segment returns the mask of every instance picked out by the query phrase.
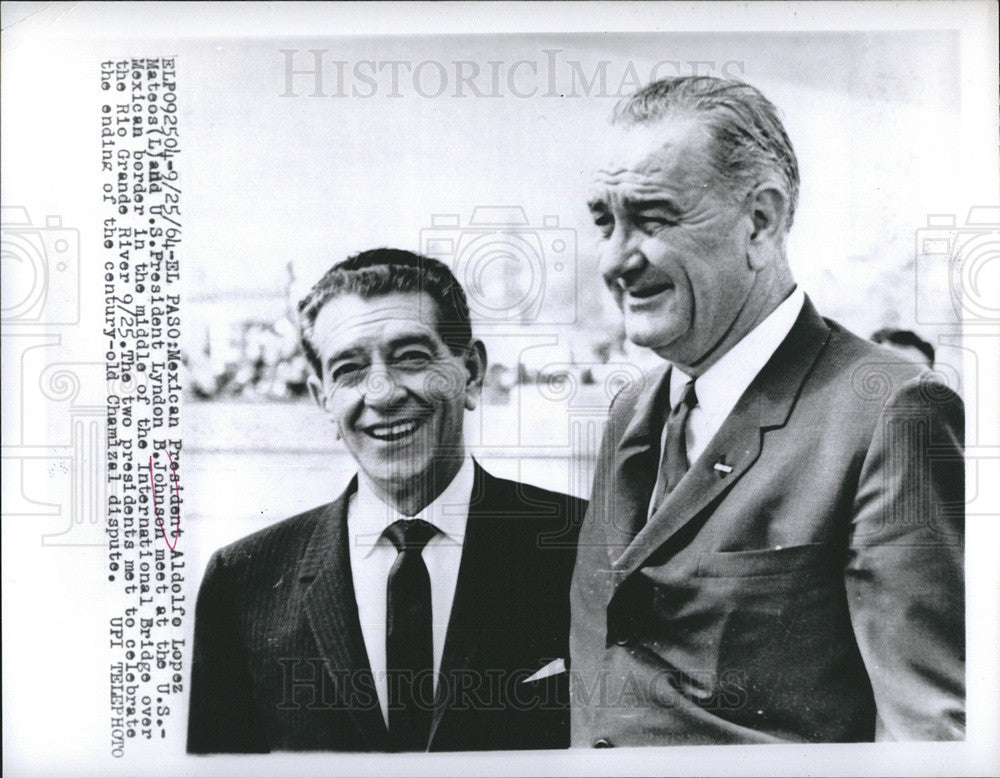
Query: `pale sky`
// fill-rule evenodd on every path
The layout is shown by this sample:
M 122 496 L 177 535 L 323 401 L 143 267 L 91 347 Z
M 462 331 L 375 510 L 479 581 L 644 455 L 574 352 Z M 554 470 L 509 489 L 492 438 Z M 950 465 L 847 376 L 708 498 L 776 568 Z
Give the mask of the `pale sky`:
M 437 214 L 457 214 L 464 229 L 475 206 L 522 206 L 532 228 L 543 226 L 546 215 L 577 232 L 578 295 L 604 297 L 593 270 L 593 232 L 584 205 L 595 137 L 632 70 L 644 83 L 659 61 L 659 72 L 707 72 L 740 75 L 763 90 L 781 110 L 800 161 L 802 180 L 800 206 L 788 249 L 798 279 L 826 313 L 862 329 L 879 325 L 887 307 L 897 305 L 901 269 L 913 259 L 914 231 L 954 199 L 958 113 L 956 38 L 949 34 L 661 34 L 634 35 L 453 36 L 436 38 L 327 38 L 186 47 L 182 77 L 192 83 L 184 102 L 187 274 L 198 294 L 279 288 L 284 282 L 284 263 L 292 259 L 302 291 L 333 262 L 353 252 L 383 244 L 420 250 Z M 279 50 L 292 49 L 293 69 L 314 68 L 312 49 L 322 50 L 324 93 L 346 92 L 345 97 L 309 97 L 316 83 L 310 74 L 293 75 L 294 97 L 285 97 L 286 55 Z M 500 98 L 481 97 L 457 84 L 456 68 L 481 68 L 474 85 L 487 95 L 495 82 Z M 436 91 L 443 71 L 448 87 L 440 97 L 420 96 Z M 603 62 L 606 81 L 603 97 L 598 80 Z M 375 95 L 352 98 L 352 90 Z M 398 79 L 393 98 L 392 68 Z

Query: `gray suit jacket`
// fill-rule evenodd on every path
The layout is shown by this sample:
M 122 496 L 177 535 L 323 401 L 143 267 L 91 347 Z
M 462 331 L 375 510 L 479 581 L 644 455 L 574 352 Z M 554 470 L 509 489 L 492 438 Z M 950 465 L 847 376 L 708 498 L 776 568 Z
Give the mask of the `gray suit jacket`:
M 960 399 L 945 386 L 919 377 L 919 370 L 818 315 L 808 299 L 793 328 L 682 481 L 647 523 L 646 512 L 656 473 L 669 379 L 667 368 L 614 399 L 605 435 L 589 509 L 583 526 L 571 594 L 572 740 L 575 746 L 798 741 L 862 741 L 876 738 L 951 739 L 964 737 L 963 411 Z

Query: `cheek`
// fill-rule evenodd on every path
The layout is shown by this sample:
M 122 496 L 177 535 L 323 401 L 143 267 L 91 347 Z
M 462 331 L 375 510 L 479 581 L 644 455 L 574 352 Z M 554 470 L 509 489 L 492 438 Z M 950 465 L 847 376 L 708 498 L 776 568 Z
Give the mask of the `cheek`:
M 333 394 L 328 401 L 327 408 L 330 415 L 335 422 L 339 424 L 343 424 L 350 421 L 352 417 L 356 417 L 359 411 L 361 402 L 360 394 L 355 391 L 340 389 Z
M 691 274 L 695 264 L 702 252 L 700 248 L 686 234 L 675 232 L 669 236 L 659 235 L 645 239 L 640 245 L 640 249 L 647 262 L 654 267 L 670 275 L 675 284 L 679 287 L 683 287 L 685 281 Z
M 670 270 L 675 264 L 670 258 L 671 246 L 666 240 L 660 237 L 649 237 L 642 242 L 639 247 L 643 255 L 650 264 L 656 267 L 666 270 Z
M 465 410 L 464 405 L 460 406 L 454 403 L 449 403 L 438 410 L 436 428 L 437 443 L 450 446 L 461 440 L 461 432 Z
M 674 304 L 683 303 L 689 293 L 697 295 L 698 252 L 694 250 L 687 250 L 683 247 L 688 243 L 669 243 L 659 237 L 649 237 L 639 246 L 649 264 L 669 275 L 678 294 Z
M 439 365 L 423 374 L 419 388 L 420 395 L 434 405 L 449 405 L 455 403 L 457 399 L 464 396 L 467 373 L 461 364 L 448 362 Z

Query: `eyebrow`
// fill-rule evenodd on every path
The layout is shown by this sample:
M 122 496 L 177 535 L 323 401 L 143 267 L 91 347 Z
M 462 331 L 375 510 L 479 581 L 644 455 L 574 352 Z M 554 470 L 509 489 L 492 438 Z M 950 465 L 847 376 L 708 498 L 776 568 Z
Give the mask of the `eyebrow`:
M 430 336 L 424 335 L 408 335 L 393 339 L 388 342 L 389 351 L 395 351 L 403 347 L 410 345 L 422 345 L 427 347 L 432 351 L 436 351 L 436 343 Z
M 428 335 L 404 335 L 387 341 L 387 351 L 393 352 L 410 345 L 421 345 L 426 347 L 432 352 L 436 350 L 436 342 Z M 325 362 L 328 367 L 338 362 L 364 354 L 364 349 L 354 346 L 335 353 Z
M 361 354 L 362 350 L 356 347 L 352 347 L 335 353 L 325 362 L 325 366 L 329 367 L 336 363 Z
M 642 211 L 653 210 L 662 210 L 674 213 L 680 213 L 681 209 L 676 202 L 667 198 L 655 198 L 647 199 L 632 197 L 625 197 L 624 201 L 628 210 L 638 210 Z
M 679 214 L 682 210 L 676 202 L 668 198 L 657 197 L 653 198 L 646 198 L 632 196 L 622 198 L 628 210 L 636 211 L 661 210 Z M 587 205 L 591 211 L 606 211 L 608 208 L 605 198 L 597 196 L 588 200 Z

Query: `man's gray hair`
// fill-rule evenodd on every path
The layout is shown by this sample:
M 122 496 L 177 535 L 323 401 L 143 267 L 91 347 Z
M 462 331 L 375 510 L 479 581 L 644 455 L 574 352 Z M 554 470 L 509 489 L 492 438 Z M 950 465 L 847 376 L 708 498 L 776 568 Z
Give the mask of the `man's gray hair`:
M 693 114 L 699 116 L 714 139 L 713 160 L 719 183 L 737 190 L 733 196 L 739 196 L 765 179 L 769 173 L 776 174 L 785 187 L 788 200 L 787 230 L 792 224 L 798 197 L 799 175 L 795 153 L 775 107 L 759 90 L 743 82 L 708 76 L 683 76 L 664 79 L 649 84 L 635 94 L 620 101 L 613 112 L 612 125 L 625 126 L 653 123 L 672 114 Z

